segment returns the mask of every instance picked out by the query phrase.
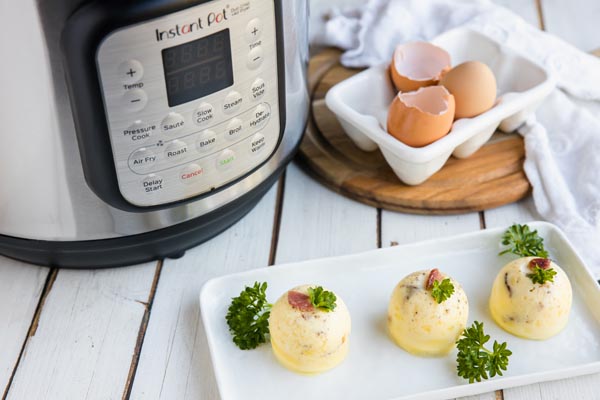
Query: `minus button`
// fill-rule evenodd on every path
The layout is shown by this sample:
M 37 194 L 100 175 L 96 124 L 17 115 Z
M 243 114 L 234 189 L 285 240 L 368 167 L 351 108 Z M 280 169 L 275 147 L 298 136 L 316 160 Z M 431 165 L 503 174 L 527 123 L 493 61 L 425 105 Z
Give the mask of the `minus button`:
M 134 89 L 126 91 L 123 97 L 123 107 L 129 112 L 136 112 L 140 111 L 145 108 L 148 101 L 148 97 L 145 91 L 140 89 Z

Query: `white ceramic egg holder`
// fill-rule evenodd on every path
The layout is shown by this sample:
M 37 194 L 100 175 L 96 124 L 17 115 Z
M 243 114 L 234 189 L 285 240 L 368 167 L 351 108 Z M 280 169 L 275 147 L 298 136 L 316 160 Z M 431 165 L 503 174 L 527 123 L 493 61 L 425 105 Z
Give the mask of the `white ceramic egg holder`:
M 450 53 L 453 67 L 467 61 L 479 61 L 488 65 L 496 76 L 498 87 L 498 98 L 495 106 L 490 110 L 474 118 L 456 120 L 448 135 L 430 145 L 420 148 L 409 147 L 386 132 L 388 109 L 396 94 L 388 73 L 388 65 L 373 67 L 334 86 L 326 95 L 326 104 L 335 115 L 348 135 L 359 148 L 365 151 L 374 151 L 379 148 L 396 175 L 407 185 L 417 185 L 423 183 L 443 167 L 451 155 L 461 159 L 470 157 L 488 141 L 497 129 L 506 132 L 512 132 L 522 125 L 554 88 L 556 84 L 544 68 L 517 54 L 508 48 L 477 32 L 464 28 L 460 28 L 444 33 L 431 42 Z

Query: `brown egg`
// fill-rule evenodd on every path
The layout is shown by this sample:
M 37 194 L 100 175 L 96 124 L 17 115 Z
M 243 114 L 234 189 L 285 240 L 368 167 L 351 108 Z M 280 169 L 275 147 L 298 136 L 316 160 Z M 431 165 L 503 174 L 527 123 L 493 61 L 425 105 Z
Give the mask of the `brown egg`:
M 497 94 L 497 86 L 495 76 L 489 67 L 485 64 L 475 61 L 466 62 L 450 70 L 442 79 L 440 83 L 455 97 L 456 105 L 456 119 L 465 118 L 471 118 L 479 115 L 487 111 L 493 107 L 495 103 Z
M 388 132 L 393 136 L 407 145 L 414 147 L 423 147 L 436 141 L 448 134 L 452 126 L 455 112 L 455 99 L 443 86 L 429 86 L 410 93 L 399 93 L 395 98 L 390 107 L 388 117 Z
M 451 62 L 450 55 L 444 50 L 432 44 L 425 42 L 413 42 L 400 45 L 396 48 L 390 68 L 390 72 L 391 78 L 397 90 L 403 92 L 408 92 L 417 90 L 422 87 L 432 86 L 438 84 L 444 73 L 450 70 L 451 66 Z

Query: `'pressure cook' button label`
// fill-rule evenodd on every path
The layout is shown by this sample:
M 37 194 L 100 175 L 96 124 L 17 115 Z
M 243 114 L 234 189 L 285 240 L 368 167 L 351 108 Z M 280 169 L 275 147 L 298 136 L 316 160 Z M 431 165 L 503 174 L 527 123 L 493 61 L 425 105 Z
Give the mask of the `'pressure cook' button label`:
M 232 114 L 236 112 L 241 108 L 243 101 L 242 97 L 239 93 L 234 91 L 227 95 L 223 104 L 223 111 L 227 114 Z
M 188 147 L 186 143 L 182 141 L 176 140 L 168 145 L 165 151 L 165 156 L 167 160 L 176 160 L 182 158 L 188 154 Z
M 232 121 L 228 124 L 227 129 L 225 135 L 228 140 L 234 141 L 238 139 L 239 137 L 243 135 L 243 124 L 242 120 L 238 118 L 235 118 L 231 120 Z
M 204 153 L 208 152 L 214 148 L 217 142 L 216 133 L 210 130 L 206 130 L 201 134 L 197 143 L 197 147 L 199 152 Z
M 257 155 L 263 151 L 266 146 L 266 138 L 261 133 L 257 133 L 257 134 L 253 136 L 251 140 L 250 153 L 253 155 Z
M 157 175 L 151 174 L 142 181 L 142 185 L 143 189 L 146 194 L 154 194 L 164 189 L 164 184 L 163 186 L 164 181 L 163 178 Z
M 157 156 L 149 149 L 144 148 L 138 150 L 133 153 L 129 161 L 130 168 L 136 172 L 142 172 L 147 171 L 155 164 L 157 160 Z
M 124 137 L 130 140 L 135 143 L 142 143 L 148 140 L 152 135 L 157 128 L 156 125 L 146 124 L 141 121 L 136 121 L 129 127 L 123 131 Z
M 211 104 L 207 103 L 202 103 L 196 110 L 194 113 L 194 119 L 195 123 L 199 126 L 205 126 L 211 123 L 215 117 L 214 112 L 214 108 Z
M 189 165 L 182 170 L 180 174 L 180 179 L 183 183 L 187 184 L 191 184 L 199 180 L 204 174 L 204 168 L 195 163 Z
M 175 113 L 169 113 L 169 115 L 162 121 L 161 126 L 162 131 L 167 134 L 172 134 L 180 131 L 185 125 L 185 121 L 183 117 L 179 114 Z
M 266 85 L 264 80 L 260 78 L 257 78 L 252 85 L 251 89 L 252 95 L 252 100 L 257 101 L 263 98 L 265 94 L 266 90 Z
M 231 168 L 236 159 L 236 155 L 232 150 L 228 149 L 226 149 L 218 156 L 217 161 L 217 168 L 220 170 L 226 170 Z
M 271 113 L 270 108 L 263 104 L 259 104 L 255 109 L 252 116 L 253 119 L 250 122 L 250 127 L 253 129 L 260 129 L 264 127 L 268 121 L 270 117 Z

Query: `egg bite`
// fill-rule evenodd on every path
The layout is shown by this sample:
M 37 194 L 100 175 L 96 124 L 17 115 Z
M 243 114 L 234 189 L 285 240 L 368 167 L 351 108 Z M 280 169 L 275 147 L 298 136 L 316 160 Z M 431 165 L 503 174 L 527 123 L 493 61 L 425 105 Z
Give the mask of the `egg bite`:
M 572 289 L 569 279 L 560 266 L 548 259 L 532 257 L 516 259 L 504 266 L 498 274 L 494 282 L 489 302 L 490 311 L 494 320 L 501 328 L 514 335 L 527 339 L 544 340 L 554 336 L 561 332 L 567 324 L 572 304 Z M 552 282 L 548 281 L 542 284 L 534 283 L 529 276 L 536 266 L 545 269 L 553 269 L 556 273 Z
M 351 329 L 351 320 L 349 312 L 342 299 L 337 295 L 335 310 L 327 311 L 314 307 L 310 301 L 308 289 L 316 286 L 302 285 L 287 292 L 272 306 L 269 323 L 271 342 L 274 355 L 281 364 L 292 371 L 304 374 L 316 374 L 324 372 L 337 366 L 346 358 L 349 348 L 349 340 Z
M 434 269 L 421 271 L 410 274 L 398 283 L 392 294 L 388 309 L 388 322 L 389 334 L 396 344 L 408 352 L 420 356 L 444 356 L 451 350 L 467 325 L 469 308 L 467 296 L 458 282 L 438 270 Z M 432 296 L 432 289 L 434 280 L 440 282 L 448 278 L 454 287 L 454 293 L 444 301 L 440 303 Z

